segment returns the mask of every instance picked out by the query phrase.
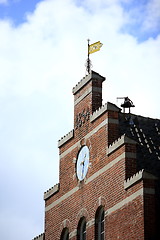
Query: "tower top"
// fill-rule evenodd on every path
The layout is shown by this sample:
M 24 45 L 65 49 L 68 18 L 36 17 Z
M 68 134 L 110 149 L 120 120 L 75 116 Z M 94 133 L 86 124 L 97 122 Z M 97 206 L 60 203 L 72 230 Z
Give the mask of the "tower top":
M 98 73 L 92 70 L 91 70 L 89 74 L 87 75 L 77 83 L 75 87 L 73 87 L 72 92 L 74 96 L 83 86 L 84 86 L 90 81 L 93 79 L 95 79 L 99 81 L 103 82 L 106 78 L 102 76 Z

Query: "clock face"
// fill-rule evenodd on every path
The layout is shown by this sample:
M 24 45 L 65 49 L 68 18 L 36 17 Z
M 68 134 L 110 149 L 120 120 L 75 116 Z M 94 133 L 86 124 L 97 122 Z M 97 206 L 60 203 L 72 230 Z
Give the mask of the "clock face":
M 89 165 L 89 148 L 87 146 L 83 146 L 80 151 L 78 155 L 77 163 L 76 168 L 77 176 L 80 181 L 82 181 L 85 177 L 87 173 Z

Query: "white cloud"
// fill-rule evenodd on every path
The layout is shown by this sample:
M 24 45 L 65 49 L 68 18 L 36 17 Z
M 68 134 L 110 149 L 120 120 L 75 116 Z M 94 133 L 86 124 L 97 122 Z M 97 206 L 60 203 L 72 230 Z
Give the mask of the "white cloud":
M 143 26 L 144 30 L 148 31 L 149 30 L 153 32 L 154 31 L 160 31 L 160 1 L 158 0 L 150 0 L 146 6 L 146 19 L 144 21 Z
M 130 33 L 134 34 L 134 36 L 138 35 L 137 36 L 140 41 L 144 39 L 147 39 L 151 34 L 152 33 L 154 37 L 158 35 L 160 31 L 160 1 L 158 0 L 137 1 L 131 0 L 132 1 L 125 0 L 120 1 L 124 3 L 124 11 L 126 19 L 126 25 L 123 26 L 123 30 L 128 31 Z
M 0 216 L 1 234 L 1 238 L 4 239 L 13 239 L 13 235 L 14 237 L 14 239 L 32 239 L 30 233 L 34 234 L 35 231 L 40 231 L 40 230 L 36 222 L 31 220 L 32 219 L 28 219 L 22 215 L 20 216 L 16 214 L 16 208 L 14 213 L 7 211 L 9 212 L 1 212 Z M 9 229 L 8 229 L 7 225 L 8 226 L 13 227 Z
M 34 237 L 28 221 L 32 223 L 31 219 L 36 218 L 34 235 L 39 234 L 39 230 L 43 223 L 43 191 L 55 184 L 58 180 L 58 157 L 57 140 L 73 128 L 73 103 L 72 88 L 85 74 L 85 61 L 87 57 L 87 37 L 93 42 L 100 40 L 103 44 L 100 52 L 91 55 L 93 69 L 106 77 L 103 96 L 104 102 L 109 101 L 116 103 L 116 97 L 128 95 L 137 107 L 132 112 L 151 117 L 159 117 L 160 113 L 159 106 L 159 85 L 160 71 L 159 67 L 160 37 L 153 39 L 152 36 L 144 42 L 138 43 L 136 37 L 126 33 L 122 33 L 121 29 L 130 19 L 129 13 L 125 11 L 118 1 L 97 1 L 91 0 L 85 1 L 79 5 L 72 0 L 47 0 L 39 3 L 33 13 L 27 16 L 27 22 L 16 27 L 10 22 L 0 20 L 0 109 L 1 113 L 0 128 L 1 159 L 4 160 L 1 169 L 2 182 L 0 188 L 5 192 L 3 200 L 3 211 L 4 213 L 10 204 L 11 212 L 10 220 L 6 217 L 2 227 L 15 226 L 12 222 L 21 222 L 21 226 L 26 225 L 25 230 L 31 233 L 23 240 Z M 22 239 L 22 235 L 18 237 L 15 227 L 12 236 L 8 236 L 2 240 Z M 10 194 L 12 188 L 12 200 L 6 202 L 5 200 Z M 15 216 L 15 201 L 17 207 L 20 202 L 24 205 L 17 208 Z M 24 216 L 20 216 L 23 208 Z
M 7 4 L 8 2 L 8 0 L 0 0 L 0 4 Z

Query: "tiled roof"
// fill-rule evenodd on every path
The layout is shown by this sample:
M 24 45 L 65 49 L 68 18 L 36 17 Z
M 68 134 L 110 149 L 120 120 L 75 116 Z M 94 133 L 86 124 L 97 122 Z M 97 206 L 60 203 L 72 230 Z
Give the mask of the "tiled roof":
M 129 137 L 137 142 L 137 171 L 144 169 L 156 175 L 156 176 L 160 176 L 160 120 L 158 119 L 153 119 L 135 115 L 131 114 L 119 113 L 120 133 L 120 135 L 126 134 Z

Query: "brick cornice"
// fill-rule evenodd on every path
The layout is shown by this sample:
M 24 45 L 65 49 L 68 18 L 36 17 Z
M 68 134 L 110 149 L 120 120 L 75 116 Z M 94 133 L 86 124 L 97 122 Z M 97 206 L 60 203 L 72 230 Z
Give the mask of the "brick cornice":
M 44 200 L 48 199 L 50 197 L 59 191 L 60 184 L 59 183 L 55 185 L 51 188 L 45 192 L 44 193 Z
M 124 134 L 125 135 L 123 135 L 115 141 L 110 145 L 109 144 L 108 151 L 108 155 L 115 151 L 123 145 L 128 143 L 129 144 L 136 144 L 137 142 L 128 137 Z
M 90 122 L 93 122 L 94 121 L 103 114 L 108 111 L 112 111 L 119 112 L 120 110 L 117 106 L 109 102 L 106 103 L 92 114 L 90 117 Z M 114 122 L 118 124 L 118 119 L 112 119 L 116 121 Z
M 33 240 L 44 240 L 45 235 L 43 234 L 45 233 L 43 233 L 39 235 L 34 238 Z
M 152 174 L 148 172 L 146 172 L 143 168 L 142 170 L 135 174 L 131 177 L 124 181 L 124 189 L 127 189 L 131 187 L 135 184 L 144 179 L 150 179 L 155 180 L 158 178 L 156 177 Z
M 74 88 L 73 86 L 72 92 L 74 95 L 85 85 L 92 79 L 96 79 L 102 81 L 106 80 L 104 79 L 106 78 L 97 73 L 93 71 L 91 71 L 91 73 L 86 76 L 79 82 L 78 83 Z
M 59 140 L 58 141 L 58 147 L 62 146 L 62 145 L 74 137 L 74 129 L 72 130 L 67 134 L 64 136 Z

